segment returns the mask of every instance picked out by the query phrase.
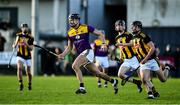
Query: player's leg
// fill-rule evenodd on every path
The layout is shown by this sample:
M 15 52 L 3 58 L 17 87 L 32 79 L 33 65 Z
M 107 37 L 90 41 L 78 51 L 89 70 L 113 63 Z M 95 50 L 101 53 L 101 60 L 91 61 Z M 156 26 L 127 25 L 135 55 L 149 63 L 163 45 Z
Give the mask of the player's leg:
M 143 83 L 146 89 L 148 96 L 149 99 L 154 99 L 154 94 L 153 96 L 152 88 L 154 87 L 150 80 L 150 70 L 144 69 L 145 70 L 140 70 L 141 80 Z
M 102 87 L 101 78 L 99 77 L 97 77 L 98 81 L 98 87 L 101 88 Z M 101 73 L 102 71 L 103 73 L 103 70 L 101 66 L 97 66 Z
M 75 72 L 75 73 L 80 85 L 79 89 L 76 91 L 76 94 L 82 93 L 85 94 L 86 93 L 83 80 L 83 76 L 81 70 L 80 69 L 81 65 L 85 64 L 87 62 L 87 58 L 86 60 L 85 56 L 81 55 L 79 55 L 75 60 L 72 65 L 72 67 Z
M 157 57 L 156 59 L 155 59 L 158 64 L 160 67 L 160 68 L 162 71 L 167 70 L 172 70 L 172 71 L 176 70 L 176 67 L 172 65 L 167 63 L 165 64 L 161 63 Z
M 132 75 L 131 75 L 127 78 L 122 80 L 121 84 L 123 85 L 123 81 L 125 80 L 136 85 L 139 93 L 143 92 L 142 91 L 142 81 L 140 80 L 138 80 L 132 77 Z M 130 70 L 131 72 L 134 71 L 133 72 L 137 70 Z
M 99 71 L 97 67 L 96 67 L 94 63 L 91 62 L 85 65 L 85 67 L 86 69 L 96 76 L 101 78 L 105 80 L 110 82 L 110 84 L 111 82 L 113 86 L 115 91 L 115 94 L 117 94 L 118 90 L 117 84 L 118 86 L 118 80 L 112 78 L 106 74 L 102 72 Z
M 108 75 L 108 68 L 104 68 L 103 70 L 103 74 L 104 73 Z M 108 81 L 105 80 L 104 87 L 108 87 Z
M 97 66 L 101 73 L 102 71 L 103 73 L 103 70 L 101 66 L 100 67 L 100 63 L 97 58 L 95 64 Z M 99 89 L 100 88 L 102 87 L 101 78 L 99 77 L 97 77 L 98 85 Z
M 141 79 L 143 80 L 143 83 L 147 81 L 147 89 L 149 86 L 149 92 L 154 94 L 152 95 L 155 97 L 159 97 L 160 96 L 158 92 L 156 90 L 154 86 L 153 87 L 151 80 L 150 82 L 150 72 L 152 71 L 159 72 L 160 70 L 159 66 L 156 60 L 154 59 L 150 60 L 149 60 L 144 64 L 140 66 L 140 72 L 144 71 L 146 74 L 146 76 L 144 76 L 141 78 L 145 77 L 149 80 L 144 79 L 146 80 Z M 142 73 L 140 73 L 141 75 L 142 77 Z M 165 78 L 160 78 L 163 79 Z M 148 71 L 149 73 L 147 73 Z M 160 73 L 162 73 L 161 71 Z
M 169 64 L 164 64 L 160 63 L 159 59 L 155 59 L 157 63 L 160 67 L 161 68 L 157 70 L 156 73 L 158 77 L 161 82 L 165 82 L 168 78 L 170 69 L 171 70 L 175 70 L 175 67 Z
M 133 57 L 129 59 L 124 59 L 124 61 L 121 66 L 119 70 L 119 74 L 118 75 L 122 80 L 121 85 L 125 85 L 126 81 L 128 81 L 136 84 L 137 83 L 135 79 L 131 78 L 132 75 L 136 72 L 139 67 L 139 62 L 137 58 L 136 57 L 135 55 L 134 57 Z M 140 84 L 140 81 L 139 82 Z
M 168 77 L 169 71 L 167 70 L 161 71 L 163 70 L 157 70 L 156 72 L 157 76 L 161 82 L 166 82 L 166 81 Z
M 127 72 L 133 72 L 134 70 L 131 71 L 131 68 L 127 66 L 124 65 L 127 63 L 124 62 L 120 68 L 118 73 L 118 77 L 122 79 L 121 85 L 124 86 L 126 82 L 127 81 L 137 85 L 138 91 L 140 94 L 142 91 L 142 86 L 141 88 L 142 83 L 141 80 L 137 80 L 132 77 L 131 78 L 132 74 Z
M 154 71 L 156 73 L 161 80 L 161 81 L 165 81 L 165 79 L 162 75 L 162 65 L 161 67 L 159 61 L 158 63 L 156 59 L 152 59 L 152 61 L 151 59 L 149 64 L 151 65 L 151 69 L 152 71 L 149 73 L 153 73 L 151 72 Z M 154 97 L 160 97 L 160 95 L 156 90 L 154 86 L 153 85 L 152 90 Z M 152 84 L 152 75 L 150 74 L 150 80 Z
M 103 72 L 104 73 L 108 75 L 109 61 L 108 56 L 104 56 L 106 57 L 101 57 L 101 65 Z M 104 87 L 107 87 L 108 85 L 108 81 L 105 80 Z
M 84 51 L 77 57 L 75 61 L 77 64 L 72 65 L 75 67 L 73 67 L 76 71 L 74 72 L 77 72 L 76 74 L 78 74 L 78 70 L 79 71 L 80 71 L 79 67 L 82 65 L 89 71 L 94 74 L 94 75 L 110 82 L 113 84 L 115 92 L 115 95 L 118 91 L 117 84 L 118 84 L 118 80 L 113 79 L 111 78 L 107 75 L 102 72 L 100 72 L 93 62 L 94 58 L 94 54 L 93 50 L 86 50 Z
M 131 67 L 124 66 L 124 62 L 120 67 L 118 73 L 118 77 L 122 79 L 124 79 L 128 77 L 128 76 L 124 74 L 131 69 L 129 68 Z
M 32 90 L 32 80 L 31 67 L 31 60 L 29 59 L 27 60 L 25 60 L 26 66 L 26 72 L 28 83 L 28 90 Z
M 117 88 L 118 80 L 113 79 L 109 76 L 102 72 L 100 72 L 100 71 L 95 65 L 93 62 L 94 57 L 94 53 L 93 50 L 89 50 L 86 54 L 83 54 L 86 60 L 86 62 L 84 66 L 85 68 L 96 76 L 101 78 L 112 83 L 115 89 Z
M 161 64 L 160 65 L 160 70 L 156 71 L 156 73 L 158 77 L 161 82 L 166 82 L 169 76 L 169 71 L 171 70 L 175 70 L 175 69 L 172 65 L 166 64 L 165 65 Z
M 121 84 L 122 86 L 125 85 L 125 84 L 127 81 L 133 83 L 137 85 L 138 91 L 140 94 L 142 91 L 142 86 L 141 88 L 142 83 L 141 80 L 137 80 L 131 77 L 134 73 L 135 72 L 136 72 L 139 67 L 139 62 L 137 58 L 136 57 L 135 55 L 134 57 L 133 57 L 129 59 L 125 59 L 120 68 L 118 74 L 118 76 L 122 79 Z
M 18 57 L 17 58 L 17 75 L 19 83 L 19 90 L 22 91 L 24 87 L 23 82 L 23 76 L 22 72 L 23 62 L 22 58 Z
M 28 82 L 28 89 L 31 90 L 32 90 L 32 80 L 31 69 L 30 71 L 31 67 L 29 66 L 25 67 L 27 68 L 26 71 L 27 78 Z

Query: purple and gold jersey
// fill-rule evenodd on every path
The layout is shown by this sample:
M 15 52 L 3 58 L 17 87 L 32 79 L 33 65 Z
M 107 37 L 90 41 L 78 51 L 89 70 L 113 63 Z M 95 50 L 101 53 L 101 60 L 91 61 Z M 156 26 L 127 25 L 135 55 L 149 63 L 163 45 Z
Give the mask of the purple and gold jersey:
M 97 56 L 104 57 L 108 55 L 108 51 L 104 51 L 101 49 L 102 41 L 103 40 L 97 39 L 94 41 L 94 52 L 95 56 Z M 106 40 L 106 45 L 110 46 L 109 45 L 109 40 Z
M 68 37 L 70 41 L 74 44 L 78 54 L 82 53 L 83 51 L 87 49 L 91 49 L 91 47 L 89 41 L 89 33 L 94 31 L 95 30 L 94 27 L 83 24 L 79 24 L 81 25 L 77 28 L 79 29 L 70 28 L 68 32 Z

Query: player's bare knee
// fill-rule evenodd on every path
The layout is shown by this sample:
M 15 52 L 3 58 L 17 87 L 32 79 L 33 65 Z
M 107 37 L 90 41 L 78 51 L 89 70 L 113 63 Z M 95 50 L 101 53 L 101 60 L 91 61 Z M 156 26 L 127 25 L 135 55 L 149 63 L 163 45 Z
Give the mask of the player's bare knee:
M 73 71 L 77 73 L 79 69 L 79 66 L 75 65 L 72 65 L 72 69 L 75 70 Z
M 124 79 L 125 78 L 124 73 L 119 73 L 118 76 L 119 78 Z
M 159 80 L 162 82 L 166 82 L 167 78 L 166 78 L 163 76 L 158 76 Z
M 77 64 L 72 63 L 74 64 L 72 64 L 72 68 L 75 72 L 77 69 Z
M 119 79 L 120 78 L 120 74 L 118 74 Z
M 124 75 L 121 73 L 117 75 L 119 76 L 118 77 L 122 79 L 124 79 Z

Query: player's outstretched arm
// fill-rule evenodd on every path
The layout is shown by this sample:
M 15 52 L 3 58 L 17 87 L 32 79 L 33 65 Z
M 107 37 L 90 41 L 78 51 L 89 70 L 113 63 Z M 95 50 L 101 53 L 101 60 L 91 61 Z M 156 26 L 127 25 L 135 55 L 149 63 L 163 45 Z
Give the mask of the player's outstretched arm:
M 69 53 L 70 53 L 71 49 L 72 51 L 73 46 L 72 42 L 69 40 L 68 39 L 68 44 L 64 51 L 62 52 L 64 53 L 59 54 L 58 58 L 63 59 L 64 59 L 65 56 Z
M 93 31 L 93 34 L 97 35 L 102 41 L 105 45 L 106 44 L 105 37 L 105 35 L 100 31 L 96 29 Z
M 19 36 L 17 36 L 12 46 L 14 48 L 16 48 L 17 45 L 19 40 Z

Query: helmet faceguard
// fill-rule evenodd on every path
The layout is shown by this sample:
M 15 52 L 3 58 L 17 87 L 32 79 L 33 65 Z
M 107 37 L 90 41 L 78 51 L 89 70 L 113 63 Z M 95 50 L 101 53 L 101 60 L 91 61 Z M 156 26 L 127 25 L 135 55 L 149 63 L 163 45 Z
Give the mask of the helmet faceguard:
M 69 24 L 71 27 L 75 27 L 80 23 L 74 23 L 75 20 L 78 20 L 79 22 L 80 18 L 79 14 L 70 14 L 68 18 L 69 20 Z
M 142 22 L 140 21 L 135 21 L 131 24 L 134 26 L 138 26 L 141 30 L 142 28 Z
M 134 31 L 131 33 L 136 34 L 137 34 L 141 31 L 142 27 L 142 25 L 141 21 L 134 21 L 132 24 L 132 26 L 137 27 L 139 27 L 132 30 Z
M 118 32 L 124 31 L 126 26 L 125 21 L 123 20 L 117 20 L 115 23 L 115 30 Z M 117 28 L 117 26 L 123 26 L 123 30 L 121 27 L 121 29 Z
M 24 23 L 23 22 L 20 26 L 23 33 L 27 33 L 28 31 L 28 24 Z

